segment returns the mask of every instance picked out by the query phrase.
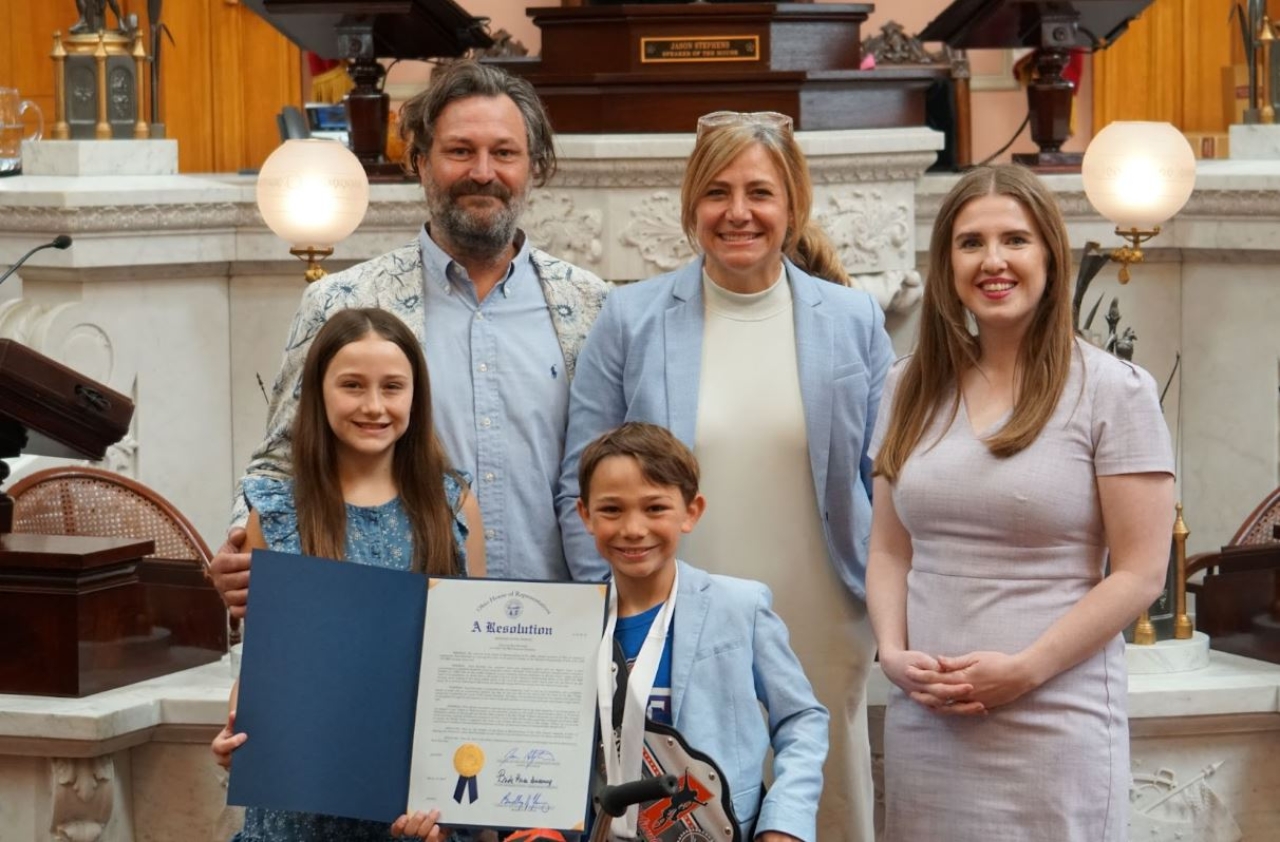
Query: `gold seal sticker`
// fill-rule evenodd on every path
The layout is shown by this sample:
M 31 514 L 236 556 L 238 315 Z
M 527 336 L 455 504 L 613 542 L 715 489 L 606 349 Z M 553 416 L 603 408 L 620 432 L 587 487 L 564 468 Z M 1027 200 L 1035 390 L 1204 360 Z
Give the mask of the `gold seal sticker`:
M 484 762 L 484 755 L 482 750 L 477 744 L 467 743 L 460 746 L 455 752 L 453 759 L 454 768 L 463 778 L 474 778 L 482 769 Z

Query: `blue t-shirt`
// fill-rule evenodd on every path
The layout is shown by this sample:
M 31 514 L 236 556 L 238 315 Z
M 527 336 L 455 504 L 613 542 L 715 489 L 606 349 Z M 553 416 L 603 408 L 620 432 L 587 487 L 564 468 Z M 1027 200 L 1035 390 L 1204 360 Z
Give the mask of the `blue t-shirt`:
M 669 632 L 662 652 L 646 712 L 647 718 L 657 723 L 672 725 L 671 665 L 672 640 Z M 641 614 L 628 617 L 619 617 L 616 622 L 615 639 L 621 647 L 629 669 L 633 666 L 651 626 L 663 607 L 662 602 Z

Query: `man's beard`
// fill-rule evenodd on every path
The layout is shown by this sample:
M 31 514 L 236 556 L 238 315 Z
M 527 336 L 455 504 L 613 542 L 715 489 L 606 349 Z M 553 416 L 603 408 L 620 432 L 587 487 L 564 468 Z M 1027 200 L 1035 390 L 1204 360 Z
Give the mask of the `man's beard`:
M 452 246 L 462 252 L 461 256 L 484 259 L 496 258 L 512 245 L 515 239 L 519 218 L 525 209 L 527 194 L 514 195 L 500 180 L 482 184 L 469 179 L 462 179 L 445 189 L 428 179 L 425 185 L 425 193 L 433 233 L 440 235 Z M 458 200 L 468 196 L 488 196 L 496 198 L 500 203 L 496 208 L 466 210 Z

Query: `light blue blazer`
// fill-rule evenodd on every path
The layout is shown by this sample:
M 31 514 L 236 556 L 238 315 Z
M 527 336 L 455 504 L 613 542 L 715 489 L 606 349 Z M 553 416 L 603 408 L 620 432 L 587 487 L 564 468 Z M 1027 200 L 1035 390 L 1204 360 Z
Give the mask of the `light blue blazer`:
M 788 834 L 806 842 L 816 841 L 816 811 L 822 787 L 822 769 L 828 749 L 828 711 L 815 699 L 812 688 L 789 644 L 787 628 L 771 608 L 772 597 L 767 587 L 755 581 L 715 575 L 678 561 L 680 578 L 672 634 L 672 721 L 691 746 L 713 757 L 728 781 L 734 809 L 746 841 L 769 829 Z M 774 752 L 772 784 L 761 801 L 763 763 L 770 746 Z M 760 713 L 760 703 L 767 709 L 767 726 Z
M 569 571 L 576 580 L 603 580 L 609 572 L 574 509 L 578 491 L 578 463 L 582 450 L 596 437 L 626 421 L 644 421 L 665 426 L 692 449 L 696 430 L 704 322 L 701 257 L 671 273 L 615 289 L 609 296 L 582 349 L 571 389 L 569 420 L 557 502 Z M 846 586 L 859 600 L 865 600 L 865 573 L 871 514 L 872 462 L 865 453 L 876 419 L 884 378 L 894 357 L 881 309 L 872 295 L 815 278 L 784 260 L 787 280 L 791 284 L 800 382 L 815 495 L 823 522 L 829 557 Z

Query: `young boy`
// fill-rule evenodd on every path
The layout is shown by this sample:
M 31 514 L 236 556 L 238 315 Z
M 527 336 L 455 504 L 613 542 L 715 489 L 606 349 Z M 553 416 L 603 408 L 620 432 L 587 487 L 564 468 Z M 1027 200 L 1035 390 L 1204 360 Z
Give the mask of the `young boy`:
M 643 714 L 678 729 L 692 747 L 712 757 L 726 777 L 743 840 L 816 842 L 816 817 L 828 740 L 828 712 L 819 704 L 789 644 L 786 627 L 772 609 L 769 589 L 757 582 L 710 574 L 676 559 L 679 536 L 692 531 L 706 505 L 698 491 L 699 471 L 694 455 L 666 429 L 651 424 L 627 423 L 593 441 L 581 454 L 579 513 L 600 554 L 612 567 L 616 606 L 611 603 L 609 624 L 631 667 L 632 689 L 650 686 L 647 709 L 625 717 L 610 779 L 633 780 L 641 774 L 635 747 L 628 751 L 627 732 L 636 733 L 636 717 Z M 772 786 L 764 794 L 761 770 L 769 747 L 774 751 Z M 601 704 L 602 718 L 611 707 L 608 697 Z M 760 705 L 767 709 L 768 723 L 762 721 Z

